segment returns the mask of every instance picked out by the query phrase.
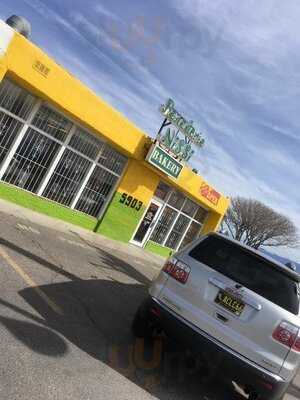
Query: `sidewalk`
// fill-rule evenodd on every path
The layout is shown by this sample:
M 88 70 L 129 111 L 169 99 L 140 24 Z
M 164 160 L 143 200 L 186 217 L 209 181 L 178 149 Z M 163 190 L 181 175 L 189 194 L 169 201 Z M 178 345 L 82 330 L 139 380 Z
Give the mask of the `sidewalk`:
M 34 224 L 57 231 L 70 234 L 74 236 L 74 234 L 78 236 L 83 240 L 89 241 L 93 245 L 98 246 L 110 251 L 117 250 L 127 256 L 141 259 L 150 262 L 159 268 L 163 265 L 165 259 L 158 255 L 149 252 L 140 247 L 129 244 L 116 241 L 103 236 L 97 233 L 92 232 L 85 229 L 58 219 L 49 217 L 45 215 L 41 214 L 7 201 L 0 199 L 0 213 L 7 214 L 24 220 L 28 223 Z

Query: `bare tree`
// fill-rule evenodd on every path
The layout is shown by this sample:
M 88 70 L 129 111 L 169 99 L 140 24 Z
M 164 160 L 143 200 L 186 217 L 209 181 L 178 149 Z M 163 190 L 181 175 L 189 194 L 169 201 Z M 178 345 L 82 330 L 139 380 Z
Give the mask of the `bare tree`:
M 231 205 L 228 210 L 223 222 L 223 226 L 227 227 L 231 236 L 236 239 L 256 249 L 262 246 L 278 246 L 297 247 L 299 244 L 299 238 L 297 233 L 297 229 L 293 222 L 287 217 L 275 211 L 261 202 L 256 200 L 236 197 L 231 199 Z

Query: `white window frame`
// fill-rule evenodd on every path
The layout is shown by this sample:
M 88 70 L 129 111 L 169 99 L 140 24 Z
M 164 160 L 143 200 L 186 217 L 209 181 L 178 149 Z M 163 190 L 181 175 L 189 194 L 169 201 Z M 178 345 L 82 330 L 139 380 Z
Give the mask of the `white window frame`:
M 26 121 L 16 116 L 10 112 L 1 107 L 0 106 L 0 111 L 24 124 L 20 131 L 16 136 L 14 141 L 10 149 L 6 155 L 6 156 L 0 169 L 0 181 L 2 181 L 5 173 L 8 167 L 16 152 L 16 151 L 25 135 L 30 125 L 42 102 L 40 99 L 37 99 Z
M 145 246 L 148 241 L 151 234 L 153 230 L 153 227 L 157 225 L 156 224 L 161 214 L 164 207 L 164 205 L 161 200 L 157 200 L 157 198 L 153 197 L 146 207 L 144 212 L 134 232 L 130 241 L 130 243 L 131 243 L 140 247 L 145 247 Z M 138 242 L 134 240 L 134 238 L 140 226 L 140 225 L 144 218 L 151 204 L 152 203 L 153 203 L 158 206 L 158 211 L 151 224 L 142 241 L 143 242 Z
M 105 213 L 106 209 L 115 193 L 118 186 L 128 166 L 128 157 L 124 155 L 117 150 L 104 138 L 85 127 L 76 121 L 66 113 L 65 114 L 51 104 L 42 100 L 41 98 L 36 98 L 34 105 L 26 120 L 19 117 L 2 107 L 0 107 L 0 111 L 16 120 L 23 125 L 16 136 L 12 145 L 5 157 L 2 165 L 0 169 L 0 181 L 3 181 L 3 177 L 8 167 L 28 129 L 32 129 L 55 142 L 61 146 L 54 158 L 36 193 L 28 192 L 37 196 L 42 197 L 47 185 L 52 177 L 56 167 L 63 155 L 66 149 L 68 149 L 91 162 L 92 164 L 81 184 L 71 204 L 68 208 L 75 209 L 77 203 L 88 181 L 96 166 L 100 167 L 104 170 L 117 177 L 115 185 L 113 185 L 109 194 L 106 198 L 98 215 L 95 219 L 99 219 Z M 67 137 L 62 141 L 50 135 L 31 123 L 39 110 L 43 105 L 67 119 L 72 125 Z M 71 139 L 77 128 L 81 129 L 97 139 L 104 144 L 99 150 L 97 157 L 93 159 L 80 152 L 69 145 Z M 121 174 L 116 173 L 103 165 L 99 162 L 103 149 L 106 144 L 123 156 L 125 161 Z M 24 88 L 12 80 L 12 83 L 24 90 Z M 27 91 L 27 93 L 34 96 L 31 92 Z M 54 202 L 57 204 L 64 205 L 58 202 Z M 85 215 L 89 214 L 82 212 Z
M 188 215 L 184 212 L 182 210 L 187 200 L 192 200 L 195 204 L 195 201 L 191 199 L 182 192 L 181 193 L 186 197 L 180 209 L 179 210 L 172 206 L 168 202 L 172 194 L 178 190 L 174 188 L 170 187 L 170 191 L 164 200 L 159 200 L 164 203 L 160 211 L 159 216 L 156 220 L 148 236 L 147 240 L 144 245 L 149 241 L 152 233 L 156 227 L 160 217 L 163 213 L 166 207 L 170 208 L 177 212 L 177 214 L 173 222 L 168 230 L 164 240 L 162 244 L 156 243 L 159 245 L 167 248 L 165 245 L 180 215 L 182 214 L 190 220 L 188 225 L 183 235 L 175 249 L 170 249 L 174 251 L 177 251 L 182 243 L 189 228 L 193 221 L 200 225 L 199 231 L 199 235 L 200 235 L 208 215 L 205 218 L 204 222 L 201 223 L 194 218 L 198 210 L 195 211 L 192 217 Z M 200 207 L 209 213 L 208 209 L 197 203 L 196 204 Z M 153 199 L 159 199 L 155 195 Z

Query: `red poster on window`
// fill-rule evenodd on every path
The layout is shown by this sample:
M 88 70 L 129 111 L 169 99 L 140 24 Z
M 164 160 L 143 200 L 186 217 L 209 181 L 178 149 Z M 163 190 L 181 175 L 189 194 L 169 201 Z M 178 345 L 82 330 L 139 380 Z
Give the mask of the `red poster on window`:
M 200 188 L 200 194 L 212 203 L 212 204 L 217 205 L 221 196 L 221 194 L 219 193 L 207 184 L 205 183 L 203 183 Z

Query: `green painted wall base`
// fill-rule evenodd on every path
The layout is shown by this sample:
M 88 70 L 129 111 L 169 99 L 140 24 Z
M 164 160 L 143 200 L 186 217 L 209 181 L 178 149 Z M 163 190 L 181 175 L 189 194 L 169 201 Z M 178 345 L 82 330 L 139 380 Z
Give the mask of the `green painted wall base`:
M 94 218 L 77 211 L 63 206 L 56 203 L 37 196 L 31 193 L 5 183 L 0 183 L 0 198 L 11 202 L 51 217 L 60 219 L 65 221 L 82 227 L 89 230 L 93 230 L 96 224 L 97 220 Z
M 97 230 L 97 232 L 113 239 L 124 242 L 128 242 L 130 241 L 137 226 L 140 221 L 145 210 L 144 205 L 138 212 L 136 209 L 129 207 L 124 204 L 120 203 L 121 195 L 119 192 L 116 192 L 111 203 L 108 208 Z
M 169 248 L 165 247 L 164 247 L 154 242 L 150 241 L 148 241 L 145 247 L 145 249 L 149 251 L 159 255 L 163 257 L 167 258 L 173 254 L 174 252 L 175 251 Z
M 94 230 L 97 223 L 96 219 L 77 211 L 48 200 L 8 184 L 0 182 L 0 198 L 54 218 L 57 218 L 89 230 Z M 120 202 L 121 195 L 117 191 L 99 226 L 97 232 L 113 239 L 124 242 L 129 242 L 133 234 L 145 211 L 145 206 L 138 211 L 126 206 Z M 145 247 L 146 250 L 154 253 L 166 258 L 172 254 L 174 250 L 162 246 L 149 240 Z

